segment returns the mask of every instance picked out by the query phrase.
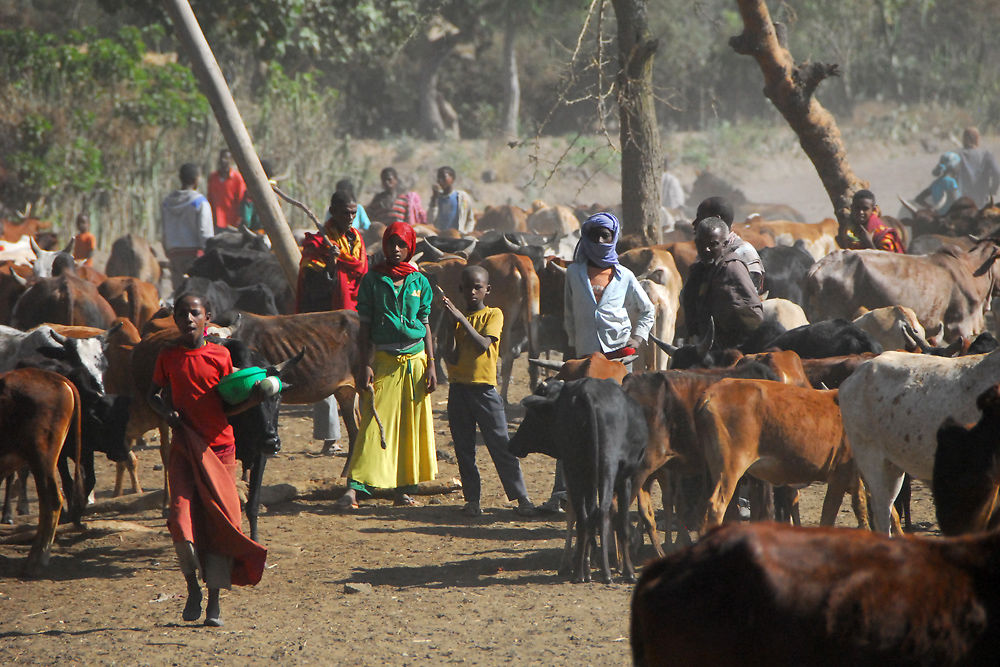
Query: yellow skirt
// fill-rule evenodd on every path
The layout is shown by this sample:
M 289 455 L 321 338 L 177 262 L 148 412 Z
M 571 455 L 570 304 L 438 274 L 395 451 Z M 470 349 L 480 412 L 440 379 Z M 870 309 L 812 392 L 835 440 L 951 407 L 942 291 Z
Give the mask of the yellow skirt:
M 349 468 L 350 478 L 372 487 L 387 489 L 403 487 L 434 479 L 437 471 L 432 409 L 430 396 L 426 391 L 427 358 L 425 353 L 396 355 L 376 350 L 374 358 L 374 404 L 383 425 L 387 447 L 383 450 L 380 442 L 379 429 L 372 412 L 372 395 L 368 392 L 360 393 L 361 420 Z

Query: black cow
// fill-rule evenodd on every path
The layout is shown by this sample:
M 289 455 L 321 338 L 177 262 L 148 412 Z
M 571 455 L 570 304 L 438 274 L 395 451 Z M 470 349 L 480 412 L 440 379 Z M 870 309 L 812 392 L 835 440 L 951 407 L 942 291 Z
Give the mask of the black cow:
M 269 287 L 272 291 L 277 308 L 280 313 L 289 313 L 294 311 L 294 293 L 276 257 L 271 252 L 248 249 L 233 250 L 222 248 L 212 248 L 194 262 L 187 275 L 223 281 L 233 287 L 246 287 L 260 283 Z
M 590 551 L 595 534 L 600 533 L 602 578 L 606 583 L 611 581 L 608 549 L 613 500 L 618 497 L 618 510 L 615 516 L 615 529 L 622 552 L 622 573 L 627 582 L 635 579 L 630 550 L 628 504 L 632 494 L 632 480 L 643 460 L 648 436 L 646 421 L 640 404 L 625 394 L 616 380 L 586 378 L 567 382 L 549 381 L 521 403 L 528 409 L 525 418 L 510 442 L 510 451 L 521 458 L 534 451 L 562 459 L 569 496 L 576 517 L 577 539 L 574 566 L 574 582 L 590 581 Z
M 270 252 L 265 236 L 253 232 L 242 226 L 238 228 L 224 228 L 206 241 L 206 250 L 219 249 L 230 251 L 237 251 L 246 250 L 260 252 Z
M 771 298 L 783 298 L 804 306 L 804 298 L 802 285 L 806 274 L 815 261 L 812 255 L 805 248 L 803 240 L 797 240 L 793 246 L 779 246 L 763 248 L 758 252 L 765 270 L 763 288 Z
M 849 321 L 842 319 L 832 319 L 806 325 L 787 331 L 771 341 L 766 347 L 796 351 L 804 360 L 870 352 L 881 355 L 883 348 L 872 336 Z
M 125 435 L 129 417 L 130 397 L 106 394 L 84 367 L 64 359 L 55 359 L 43 354 L 34 354 L 21 359 L 17 368 L 35 368 L 50 371 L 66 377 L 77 389 L 81 400 L 81 458 L 79 462 L 83 476 L 83 486 L 84 496 L 89 498 L 97 484 L 94 463 L 94 452 L 102 452 L 112 461 L 123 462 L 129 459 Z M 72 480 L 67 462 L 75 453 L 64 447 L 59 457 L 59 471 L 65 489 L 72 488 Z
M 175 291 L 174 298 L 186 292 L 191 292 L 207 298 L 212 307 L 213 313 L 221 317 L 235 310 L 239 310 L 264 315 L 279 315 L 272 289 L 267 284 L 257 283 L 243 287 L 233 287 L 221 280 L 216 280 L 195 276 L 187 276 Z
M 256 406 L 228 418 L 233 428 L 236 447 L 236 458 L 242 462 L 244 475 L 249 474 L 249 487 L 245 509 L 250 529 L 250 538 L 257 541 L 260 492 L 267 459 L 281 449 L 278 431 L 278 421 L 281 395 L 280 393 Z M 206 339 L 224 346 L 229 350 L 234 368 L 243 368 L 251 366 L 268 367 L 267 360 L 258 352 L 249 348 L 237 339 L 223 339 L 211 336 Z M 292 369 L 302 358 L 304 350 L 291 359 L 268 369 L 268 374 L 282 377 L 283 373 Z

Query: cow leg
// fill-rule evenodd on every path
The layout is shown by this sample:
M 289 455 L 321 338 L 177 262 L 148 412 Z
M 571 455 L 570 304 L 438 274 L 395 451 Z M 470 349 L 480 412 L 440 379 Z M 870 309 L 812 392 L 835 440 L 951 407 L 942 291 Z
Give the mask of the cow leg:
M 263 475 L 268 456 L 262 452 L 258 452 L 253 463 L 250 468 L 250 476 L 248 494 L 245 509 L 250 530 L 250 536 L 252 540 L 257 541 L 258 537 L 258 519 Z
M 600 541 L 602 576 L 604 583 L 611 583 L 611 576 L 609 554 L 611 535 L 612 502 L 614 495 L 614 485 L 615 479 L 606 473 L 600 483 L 596 512 L 592 519 L 594 527 L 599 533 Z
M 865 465 L 865 460 L 861 457 L 857 457 L 858 464 L 870 493 L 873 530 L 890 536 L 891 517 L 893 513 L 893 503 L 902 485 L 904 475 L 902 470 L 890 462 L 884 459 L 875 465 Z
M 52 455 L 50 461 L 38 461 L 30 467 L 36 483 L 36 490 L 39 502 L 39 521 L 36 538 L 29 552 L 24 571 L 28 575 L 34 575 L 49 562 L 51 545 L 54 539 L 62 504 L 57 475 L 59 443 L 54 452 L 47 452 Z
M 581 494 L 570 493 L 570 499 L 575 503 L 576 523 L 576 550 L 574 560 L 574 572 L 573 583 L 589 582 L 591 579 L 589 563 L 589 554 L 591 533 L 589 529 L 590 513 L 585 498 L 580 498 Z
M 709 497 L 708 506 L 703 524 L 703 533 L 723 522 L 730 501 L 734 496 L 738 482 L 749 465 L 737 465 L 736 461 L 730 463 L 729 469 L 713 475 L 717 480 Z
M 17 474 L 17 483 L 16 487 L 18 495 L 18 499 L 16 513 L 20 516 L 27 516 L 30 512 L 29 502 L 27 492 L 27 483 L 29 471 L 29 467 L 23 467 Z
M 635 572 L 631 554 L 631 541 L 629 513 L 629 505 L 620 502 L 615 518 L 618 542 L 621 547 L 620 551 L 622 564 L 621 571 L 624 580 L 628 583 L 633 583 L 635 579 Z M 619 498 L 631 498 L 631 488 L 633 481 L 629 478 L 625 478 L 621 483 L 617 494 Z
M 858 523 L 858 527 L 867 530 L 872 530 L 869 522 L 868 503 L 868 493 L 860 476 L 855 468 L 855 470 L 850 491 L 852 499 L 852 508 Z M 796 516 L 798 512 L 798 507 L 796 504 Z
M 651 486 L 655 479 L 652 474 L 638 487 L 637 500 L 640 520 L 646 533 L 649 537 L 658 557 L 663 557 L 665 553 L 661 544 L 656 525 L 654 512 L 651 500 Z M 665 514 L 670 521 L 670 513 L 664 502 Z M 669 540 L 670 523 L 667 523 L 667 536 Z M 664 482 L 660 479 L 661 490 L 662 492 Z M 637 547 L 641 546 L 641 540 L 637 540 Z
M 508 348 L 505 355 L 501 354 L 501 363 L 500 367 L 501 381 L 501 396 L 505 405 L 509 404 L 507 398 L 509 384 L 515 357 L 512 351 Z
M 856 473 L 853 465 L 845 465 L 838 468 L 827 480 L 827 488 L 821 512 L 820 526 L 834 526 L 841 506 L 844 494 L 850 491 Z
M 133 449 L 128 452 L 128 457 L 124 463 L 125 469 L 128 471 L 132 488 L 134 494 L 142 494 L 143 490 L 140 483 L 138 473 L 138 465 L 137 456 Z
M 17 486 L 17 476 L 16 472 L 11 472 L 4 476 L 2 480 L 5 484 L 4 502 L 2 512 L 0 515 L 0 523 L 8 525 L 13 524 L 13 517 L 11 501 L 12 491 Z
M 343 385 L 334 391 L 338 404 L 339 412 L 344 421 L 348 436 L 348 454 L 340 477 L 348 477 L 348 466 L 351 460 L 360 422 L 360 407 L 357 393 L 353 385 Z
M 558 574 L 562 576 L 566 576 L 570 575 L 572 571 L 573 555 L 573 533 L 576 523 L 576 513 L 572 502 L 567 503 L 566 520 L 566 534 L 563 551 L 560 560 Z

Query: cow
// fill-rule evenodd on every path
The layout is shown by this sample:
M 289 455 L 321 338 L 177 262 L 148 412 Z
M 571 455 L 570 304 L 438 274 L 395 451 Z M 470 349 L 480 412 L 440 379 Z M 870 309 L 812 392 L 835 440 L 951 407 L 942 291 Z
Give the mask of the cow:
M 162 275 L 162 268 L 148 241 L 144 238 L 130 233 L 114 241 L 105 268 L 105 272 L 108 277 L 131 277 L 158 286 Z
M 914 240 L 906 247 L 907 254 L 916 255 L 928 255 L 938 251 L 946 246 L 951 245 L 956 246 L 960 249 L 966 251 L 971 249 L 975 245 L 976 241 L 968 236 L 950 236 L 939 234 L 923 234 L 913 239 Z
M 676 322 L 680 309 L 680 294 L 682 281 L 673 257 L 668 251 L 652 248 L 637 248 L 618 255 L 620 263 L 633 272 L 655 308 L 656 315 L 653 332 L 656 337 L 665 341 L 674 341 Z M 668 358 L 657 346 L 646 345 L 641 358 L 643 368 L 653 370 L 666 369 Z
M 98 293 L 97 286 L 90 282 L 71 274 L 65 273 L 57 277 L 40 279 L 31 285 L 20 297 L 14 307 L 11 318 L 12 326 L 25 330 L 45 322 L 106 328 L 110 326 L 116 316 L 110 304 Z
M 260 283 L 239 287 L 233 287 L 220 280 L 212 280 L 195 276 L 187 276 L 174 292 L 174 299 L 186 292 L 198 294 L 208 299 L 213 309 L 213 320 L 218 321 L 225 321 L 232 317 L 232 311 L 238 310 L 263 315 L 279 315 L 274 293 L 268 285 Z
M 881 345 L 883 349 L 914 351 L 918 348 L 913 343 L 918 340 L 927 340 L 926 332 L 918 320 L 913 310 L 904 306 L 892 306 L 872 310 L 861 315 L 853 320 L 854 325 L 866 332 Z M 936 338 L 943 329 L 943 324 L 940 329 L 929 337 Z
M 692 547 L 647 566 L 633 594 L 631 624 L 632 657 L 635 665 L 822 665 L 831 666 L 886 665 L 1000 665 L 1000 598 L 997 594 L 999 535 L 996 531 L 971 537 L 935 539 L 892 539 L 871 533 L 830 528 L 799 528 L 774 524 L 726 525 L 710 533 Z
M 927 329 L 932 329 L 944 321 L 944 340 L 950 342 L 961 336 L 971 336 L 985 329 L 984 311 L 996 288 L 998 240 L 984 238 L 967 251 L 947 247 L 931 255 L 919 256 L 903 255 L 875 250 L 839 251 L 824 258 L 810 269 L 805 284 L 807 314 L 811 321 L 852 317 L 860 307 L 871 309 L 899 305 L 912 308 L 921 324 Z
M 867 352 L 869 353 L 834 356 L 815 359 L 802 359 L 802 364 L 810 385 L 816 389 L 837 389 L 845 379 L 851 375 L 864 362 L 877 356 L 876 352 Z
M 762 300 L 763 325 L 770 322 L 778 324 L 787 331 L 802 326 L 809 324 L 804 312 L 798 304 L 790 300 L 777 297 L 770 297 Z
M 828 487 L 822 510 L 821 525 L 834 525 L 844 493 L 857 488 L 858 474 L 846 440 L 837 399 L 837 390 L 823 391 L 775 382 L 746 379 L 724 379 L 705 390 L 695 409 L 695 423 L 707 463 L 710 489 L 704 523 L 706 529 L 720 524 L 741 477 L 746 473 L 776 485 L 795 485 L 825 480 Z M 864 514 L 856 504 L 855 509 L 860 521 Z
M 801 306 L 805 303 L 803 291 L 803 283 L 806 275 L 811 267 L 816 261 L 806 248 L 804 241 L 800 239 L 790 246 L 781 245 L 760 249 L 759 254 L 765 271 L 763 285 L 763 289 L 773 298 L 787 299 Z
M 196 259 L 187 275 L 225 282 L 233 287 L 245 287 L 261 283 L 269 287 L 274 295 L 275 303 L 279 313 L 289 313 L 294 311 L 295 301 L 293 291 L 275 255 L 269 251 L 253 249 L 231 249 L 218 247 L 206 250 L 204 255 Z
M 529 358 L 529 364 L 541 368 L 558 371 L 552 379 L 566 381 L 585 378 L 612 379 L 620 384 L 629 371 L 627 365 L 636 359 L 638 355 L 630 355 L 621 359 L 609 360 L 602 352 L 594 352 L 586 357 L 575 359 L 571 359 L 560 362 Z
M 484 212 L 476 219 L 475 231 L 482 232 L 494 230 L 502 233 L 513 232 L 524 232 L 529 230 L 526 224 L 528 212 L 516 206 L 507 205 L 487 206 Z
M 539 283 L 539 309 L 540 315 L 537 326 L 539 352 L 555 351 L 565 353 L 568 347 L 568 336 L 565 329 L 565 313 L 564 308 L 566 267 L 568 262 L 557 257 L 549 256 L 546 260 L 543 270 L 538 273 Z
M 631 561 L 628 510 L 632 494 L 632 480 L 643 459 L 647 439 L 646 424 L 639 405 L 625 394 L 616 381 L 586 378 L 567 382 L 549 381 L 535 394 L 521 401 L 528 412 L 510 442 L 510 451 L 521 458 L 532 452 L 543 453 L 563 461 L 569 498 L 577 520 L 577 539 L 573 581 L 578 582 L 590 581 L 590 554 L 592 541 L 598 533 L 601 539 L 601 573 L 606 584 L 611 582 L 609 557 L 610 529 L 613 498 L 619 499 L 615 530 L 618 542 L 622 547 L 622 576 L 627 581 L 634 581 L 634 569 Z
M 97 292 L 108 302 L 116 316 L 126 318 L 139 330 L 156 313 L 160 306 L 159 292 L 154 284 L 133 277 L 121 276 L 108 278 L 98 285 Z
M 80 462 L 80 398 L 72 384 L 61 375 L 37 369 L 16 369 L 0 375 L 0 420 L 3 424 L 4 437 L 0 442 L 0 477 L 28 466 L 35 480 L 40 509 L 37 535 L 26 560 L 25 573 L 34 575 L 47 564 L 63 501 L 57 476 L 59 457 L 64 445 L 76 454 L 76 460 Z M 72 519 L 79 523 L 82 507 L 79 489 L 79 467 L 77 467 L 76 484 L 68 491 Z
M 737 219 L 743 219 L 753 214 L 773 219 L 803 220 L 803 216 L 791 206 L 782 204 L 760 203 L 750 202 L 741 190 L 715 174 L 707 170 L 699 172 L 692 186 L 686 202 L 689 208 L 694 209 L 704 199 L 710 196 L 723 196 L 730 202 L 736 211 Z
M 109 365 L 104 354 L 104 346 L 108 336 L 114 333 L 113 328 L 92 339 L 80 340 L 69 338 L 55 331 L 52 326 L 43 325 L 26 332 L 0 325 L 0 372 L 4 372 L 15 368 L 21 359 L 36 352 L 40 352 L 52 358 L 65 360 L 74 365 L 84 367 L 99 387 L 103 390 L 105 373 Z
M 874 531 L 888 532 L 891 507 L 902 483 L 904 472 L 922 480 L 932 480 L 935 452 L 938 445 L 934 434 L 949 415 L 962 423 L 975 421 L 975 399 L 1000 378 L 1000 350 L 986 355 L 952 358 L 896 352 L 887 352 L 860 365 L 856 371 L 841 384 L 839 397 L 844 426 L 858 466 L 871 496 Z
M 778 246 L 794 246 L 796 242 L 801 241 L 803 249 L 817 261 L 837 249 L 836 236 L 838 232 L 838 222 L 830 217 L 816 223 L 808 223 L 778 219 L 767 220 L 757 217 L 742 223 L 734 223 L 732 227 L 739 235 L 754 232 L 771 236 Z
M 527 217 L 524 231 L 545 236 L 555 235 L 560 237 L 569 235 L 580 228 L 580 222 L 570 207 L 558 205 L 550 207 L 540 200 L 532 202 L 532 210 Z
M 977 397 L 977 407 L 982 413 L 980 420 L 970 427 L 962 425 L 949 416 L 937 431 L 937 449 L 935 454 L 932 483 L 932 490 L 938 524 L 942 533 L 951 536 L 994 530 L 1000 525 L 1000 514 L 997 510 L 1000 487 L 1000 470 L 997 465 L 1000 448 L 1000 385 L 993 385 Z
M 1 261 L 0 266 L 0 325 L 9 324 L 12 311 L 17 300 L 24 292 L 27 287 L 29 271 L 22 267 L 18 270 L 12 261 Z
M 771 340 L 767 347 L 794 351 L 804 359 L 818 358 L 872 352 L 877 354 L 883 351 L 882 346 L 869 334 L 847 320 L 842 319 L 824 320 L 790 330 Z
M 216 249 L 234 252 L 244 251 L 261 252 L 270 252 L 267 237 L 255 233 L 243 226 L 236 228 L 228 227 L 221 230 L 213 236 L 206 240 L 205 249 L 209 251 Z

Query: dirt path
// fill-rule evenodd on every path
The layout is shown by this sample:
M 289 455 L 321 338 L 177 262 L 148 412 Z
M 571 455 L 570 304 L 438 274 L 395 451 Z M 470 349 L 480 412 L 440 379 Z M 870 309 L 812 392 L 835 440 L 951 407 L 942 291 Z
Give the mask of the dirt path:
M 0 662 L 54 663 L 69 657 L 87 663 L 164 664 L 289 662 L 293 663 L 424 664 L 431 662 L 483 664 L 628 664 L 628 584 L 571 585 L 556 573 L 563 538 L 562 523 L 553 516 L 522 520 L 505 500 L 484 448 L 479 450 L 485 516 L 472 520 L 460 515 L 461 494 L 424 498 L 421 508 L 394 508 L 389 501 L 365 502 L 355 515 L 333 514 L 332 501 L 302 499 L 271 505 L 260 519 L 261 537 L 269 548 L 268 570 L 257 588 L 234 589 L 223 596 L 224 629 L 210 630 L 180 621 L 185 590 L 162 518 L 157 511 L 113 518 L 134 521 L 154 531 L 59 536 L 45 576 L 28 582 L 15 577 L 29 547 L 0 546 Z M 266 484 L 337 476 L 344 458 L 317 457 L 318 445 L 308 439 L 311 427 L 301 408 L 290 407 L 282 420 L 283 451 L 268 466 Z M 553 466 L 550 459 L 535 454 L 523 464 L 529 491 L 538 502 L 548 496 Z M 145 485 L 151 490 L 161 485 L 155 450 L 139 452 Z M 914 517 L 927 530 L 934 518 L 929 496 L 921 486 L 914 493 Z M 817 522 L 824 487 L 806 489 L 802 516 L 809 525 Z M 438 449 L 452 453 L 443 412 L 446 393 L 436 394 Z M 102 461 L 98 479 L 99 497 L 108 495 L 114 468 Z M 513 400 L 521 397 L 527 381 L 523 360 L 518 362 Z M 456 465 L 441 461 L 440 478 L 457 477 Z M 846 502 L 837 524 L 854 525 Z M 358 585 L 362 592 L 345 593 L 346 584 Z M 647 543 L 643 557 L 653 555 Z

